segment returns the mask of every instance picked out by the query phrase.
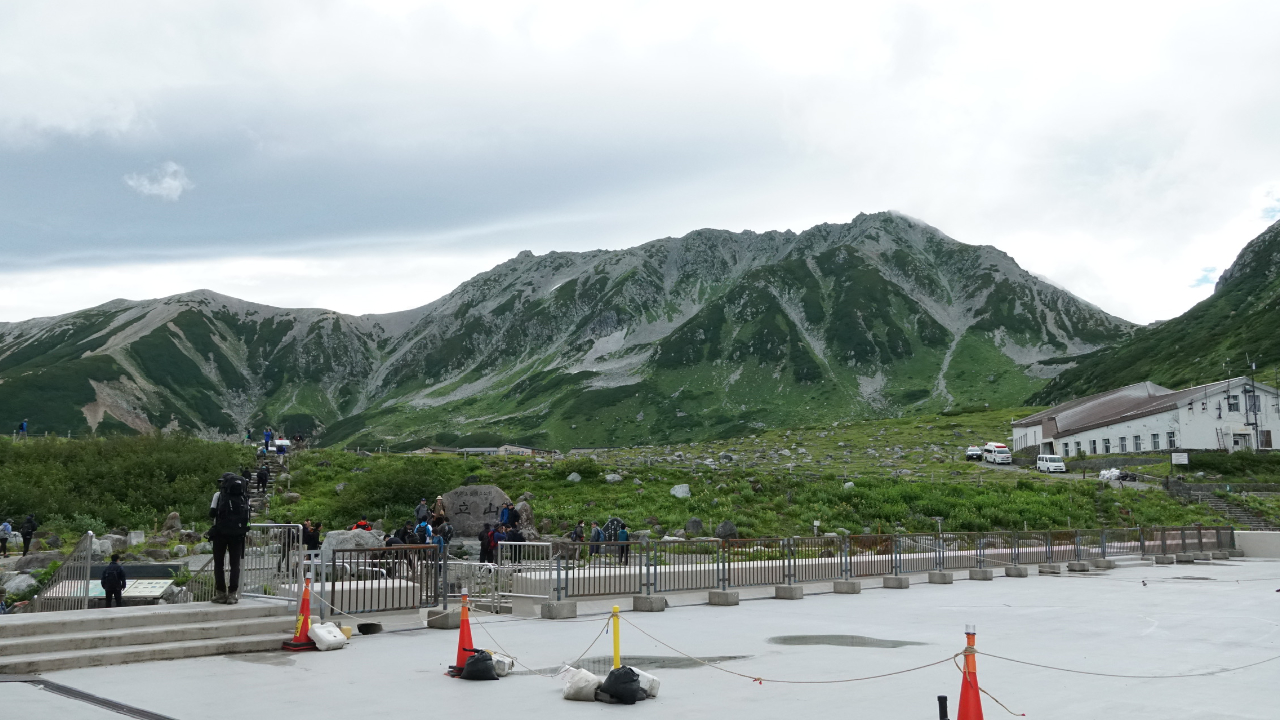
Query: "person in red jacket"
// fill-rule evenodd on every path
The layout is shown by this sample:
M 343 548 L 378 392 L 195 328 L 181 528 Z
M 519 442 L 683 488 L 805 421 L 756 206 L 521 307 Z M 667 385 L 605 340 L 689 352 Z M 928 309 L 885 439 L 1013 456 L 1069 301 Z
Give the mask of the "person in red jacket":
M 351 527 L 351 530 L 357 530 L 372 531 L 372 525 L 367 520 L 367 516 L 362 515 L 361 520 Z

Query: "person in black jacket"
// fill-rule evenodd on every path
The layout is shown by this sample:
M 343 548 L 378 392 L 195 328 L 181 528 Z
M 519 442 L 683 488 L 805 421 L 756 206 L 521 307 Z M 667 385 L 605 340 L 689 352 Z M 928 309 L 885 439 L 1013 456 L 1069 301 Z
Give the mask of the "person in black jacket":
M 225 604 L 234 604 L 238 602 L 238 595 L 241 561 L 243 557 L 250 516 L 247 479 L 226 472 L 221 478 L 219 490 L 213 495 L 209 513 L 214 522 L 209 534 L 213 546 L 215 585 L 215 595 L 211 602 Z M 230 560 L 229 577 L 224 577 L 224 559 L 228 555 Z
M 23 540 L 23 557 L 27 556 L 33 536 L 38 527 L 33 514 L 28 514 L 20 528 L 19 532 Z
M 259 488 L 260 494 L 265 494 L 270 477 L 270 470 L 264 465 L 257 469 L 256 478 Z
M 120 554 L 112 554 L 110 563 L 103 571 L 101 577 L 101 584 L 106 596 L 106 607 L 111 608 L 113 599 L 117 607 L 123 607 L 122 592 L 125 588 L 127 580 L 124 569 L 119 563 Z

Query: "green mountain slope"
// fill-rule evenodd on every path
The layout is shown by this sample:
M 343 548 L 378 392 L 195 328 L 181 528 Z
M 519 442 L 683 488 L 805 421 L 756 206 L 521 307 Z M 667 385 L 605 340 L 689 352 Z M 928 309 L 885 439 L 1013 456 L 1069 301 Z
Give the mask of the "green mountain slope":
M 1146 380 L 1174 389 L 1192 386 L 1251 372 L 1248 363 L 1257 363 L 1258 379 L 1273 382 L 1280 362 L 1280 336 L 1275 329 L 1280 312 L 1280 222 L 1276 222 L 1248 244 L 1218 281 L 1214 294 L 1179 317 L 1151 327 L 1137 329 L 1128 340 L 1083 358 L 1031 397 L 1029 404 L 1045 405 Z
M 1006 406 L 1019 403 L 1063 367 L 1058 361 L 1125 339 L 1132 326 L 1032 276 L 997 249 L 958 243 L 926 224 L 889 212 L 798 233 L 703 230 L 623 250 L 521 255 L 471 279 L 429 306 L 387 315 L 348 316 L 323 310 L 270 308 L 203 291 L 153 301 L 118 301 L 67 316 L 0 325 L 0 423 L 31 417 L 33 431 L 80 432 L 114 429 L 186 428 L 207 437 L 231 437 L 264 424 L 321 435 L 325 443 L 408 448 L 434 442 L 490 443 L 499 437 L 541 445 L 613 445 L 645 440 L 669 441 L 742 433 L 753 427 L 803 424 L 974 405 Z

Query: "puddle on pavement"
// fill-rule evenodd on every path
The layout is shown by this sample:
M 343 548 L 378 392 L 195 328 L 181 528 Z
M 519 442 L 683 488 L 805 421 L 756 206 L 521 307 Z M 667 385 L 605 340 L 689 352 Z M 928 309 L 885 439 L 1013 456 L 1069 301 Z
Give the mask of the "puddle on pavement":
M 769 644 L 796 646 L 826 645 L 844 647 L 883 648 L 897 648 L 907 646 L 925 645 L 926 643 L 907 641 L 881 639 L 855 635 L 789 635 L 772 637 L 767 640 Z
M 1210 581 L 1214 580 L 1213 578 L 1196 576 L 1175 576 L 1170 579 L 1184 580 L 1205 581 Z
M 695 659 L 679 656 L 629 656 L 623 655 L 621 659 L 623 665 L 647 671 L 660 670 L 687 669 L 701 667 L 704 663 L 715 664 L 722 662 L 749 658 L 751 656 L 712 656 Z M 599 675 L 606 675 L 612 668 L 612 656 L 600 656 L 580 659 L 574 666 Z M 536 669 L 537 674 L 553 674 L 558 672 L 562 666 Z M 533 671 L 522 670 L 510 672 L 511 675 L 533 675 Z

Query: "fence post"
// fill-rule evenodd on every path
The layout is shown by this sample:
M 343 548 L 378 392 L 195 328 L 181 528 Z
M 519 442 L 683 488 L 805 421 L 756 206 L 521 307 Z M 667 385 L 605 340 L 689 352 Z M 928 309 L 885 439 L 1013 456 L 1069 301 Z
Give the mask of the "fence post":
M 1203 540 L 1203 528 L 1201 525 L 1197 525 L 1196 528 L 1198 551 L 1202 552 L 1204 551 Z
M 1188 552 L 1186 528 L 1184 527 L 1179 528 L 1180 536 L 1180 551 L 1184 553 Z
M 718 540 L 717 549 L 718 565 L 720 572 L 719 582 L 721 590 L 727 590 L 730 583 L 727 548 L 726 541 L 722 539 Z
M 978 548 L 977 546 L 977 565 L 978 569 L 984 569 L 984 559 L 985 533 L 980 532 L 977 535 Z
M 850 543 L 850 535 L 843 536 L 841 548 L 842 557 L 841 562 L 841 578 L 848 579 L 852 577 Z
M 901 561 L 899 543 L 899 537 L 896 533 L 893 535 L 892 554 L 892 563 L 894 576 L 898 576 L 900 572 L 900 565 Z
M 95 534 L 91 531 L 87 531 L 86 534 L 88 541 L 86 545 L 86 554 L 84 558 L 84 567 L 83 598 L 82 609 L 88 610 L 89 605 L 89 600 L 90 590 L 89 590 L 91 571 L 92 554 L 95 542 Z
M 1137 526 L 1139 536 L 1140 554 L 1141 557 L 1145 557 L 1147 555 L 1145 545 L 1145 538 L 1144 531 L 1141 525 Z
M 1046 557 L 1045 562 L 1049 563 L 1053 562 L 1053 544 L 1052 531 L 1049 530 L 1045 531 L 1046 541 Z
M 1101 557 L 1105 559 L 1107 556 L 1107 545 L 1106 530 L 1104 526 L 1100 531 Z
M 1157 528 L 1160 537 L 1161 553 L 1163 555 L 1167 555 L 1167 530 L 1163 528 Z
M 446 546 L 441 563 L 442 566 L 440 576 L 440 595 L 442 602 L 443 610 L 447 612 L 448 608 L 448 581 L 449 555 Z
M 1013 549 L 1012 547 L 1012 559 L 1014 567 L 1020 565 L 1020 541 L 1017 530 L 1012 532 Z
M 554 588 L 556 601 L 561 601 L 562 599 L 561 591 L 562 581 L 562 558 L 558 553 L 555 558 L 555 565 Z
M 1081 560 L 1081 547 L 1080 530 L 1076 528 L 1074 535 L 1074 543 L 1075 557 L 1076 561 Z

